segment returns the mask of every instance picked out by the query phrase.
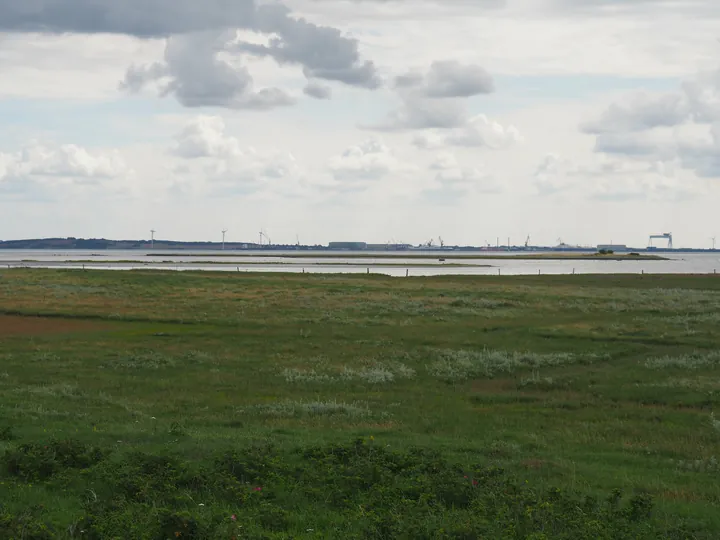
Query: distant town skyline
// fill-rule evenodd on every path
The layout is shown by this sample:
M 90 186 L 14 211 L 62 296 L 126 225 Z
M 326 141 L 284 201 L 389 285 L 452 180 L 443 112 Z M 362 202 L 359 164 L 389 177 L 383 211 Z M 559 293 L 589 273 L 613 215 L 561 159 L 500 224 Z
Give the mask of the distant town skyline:
M 199 11 L 195 0 L 35 0 L 30 8 L 23 2 L 0 2 L 0 122 L 0 240 L 54 237 L 149 238 L 155 228 L 156 238 L 221 242 L 255 241 L 263 229 L 275 243 L 327 244 L 332 241 L 420 243 L 441 237 L 450 245 L 523 244 L 529 234 L 533 244 L 622 244 L 646 247 L 649 236 L 672 232 L 676 247 L 710 248 L 720 231 L 720 3 L 713 0 L 687 2 L 624 0 L 436 0 L 397 1 L 207 0 Z

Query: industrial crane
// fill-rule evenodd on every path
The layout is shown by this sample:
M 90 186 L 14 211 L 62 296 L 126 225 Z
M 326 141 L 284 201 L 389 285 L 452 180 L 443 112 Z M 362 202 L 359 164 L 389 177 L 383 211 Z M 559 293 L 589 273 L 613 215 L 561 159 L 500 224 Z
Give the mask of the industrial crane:
M 653 239 L 663 239 L 668 241 L 668 246 L 667 244 L 668 249 L 673 249 L 673 238 L 672 233 L 664 233 L 662 234 L 650 235 L 649 240 L 649 247 L 653 247 Z

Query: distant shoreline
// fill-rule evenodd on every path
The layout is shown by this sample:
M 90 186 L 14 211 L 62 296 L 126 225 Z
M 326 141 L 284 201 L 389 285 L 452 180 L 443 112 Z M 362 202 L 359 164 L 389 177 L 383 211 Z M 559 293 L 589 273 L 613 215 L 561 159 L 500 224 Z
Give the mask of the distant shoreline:
M 213 254 L 214 257 L 252 258 L 256 257 L 281 258 L 346 259 L 436 259 L 440 261 L 447 260 L 504 260 L 508 259 L 521 260 L 608 260 L 615 261 L 634 260 L 653 261 L 670 260 L 658 255 L 642 254 L 638 255 L 624 254 L 572 253 L 562 254 L 555 253 L 521 254 L 516 255 L 470 254 L 455 254 L 451 253 L 433 254 L 406 253 L 402 252 L 377 254 L 365 254 L 357 252 L 343 253 L 344 252 L 330 253 L 323 252 L 310 254 L 302 253 L 269 253 L 260 255 L 256 254 L 242 253 Z M 207 254 L 193 253 L 147 253 L 146 257 L 207 257 Z

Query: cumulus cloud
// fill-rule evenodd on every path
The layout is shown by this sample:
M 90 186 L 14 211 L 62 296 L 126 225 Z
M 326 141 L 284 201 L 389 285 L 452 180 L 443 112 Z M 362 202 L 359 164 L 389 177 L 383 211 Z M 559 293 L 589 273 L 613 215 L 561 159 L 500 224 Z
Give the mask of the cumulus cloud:
M 450 98 L 467 97 L 494 92 L 494 81 L 490 74 L 483 68 L 477 65 L 464 65 L 454 60 L 433 62 L 427 74 L 423 75 L 416 72 L 411 72 L 400 76 L 395 79 L 396 88 L 405 89 L 413 89 L 416 93 L 429 98 Z
M 547 154 L 535 170 L 533 177 L 533 183 L 539 194 L 544 195 L 551 195 L 562 191 L 570 187 L 567 171 L 567 165 L 561 161 L 561 158 L 555 154 Z
M 415 136 L 412 141 L 415 146 L 421 149 L 431 150 L 451 146 L 496 149 L 505 149 L 524 140 L 518 129 L 511 125 L 505 126 L 495 121 L 491 120 L 485 115 L 480 114 L 466 119 L 463 123 L 456 127 L 444 130 L 429 130 Z
M 373 89 L 379 87 L 381 82 L 373 62 L 360 58 L 358 40 L 343 35 L 338 29 L 319 25 L 292 16 L 289 10 L 279 3 L 256 5 L 255 0 L 210 0 L 199 5 L 195 0 L 124 0 L 120 2 L 89 0 L 58 1 L 54 0 L 34 0 L 27 2 L 0 0 L 0 29 L 9 32 L 124 34 L 143 38 L 169 37 L 163 62 L 129 68 L 122 84 L 126 90 L 138 91 L 148 84 L 163 80 L 162 95 L 174 95 L 182 105 L 189 107 L 206 106 L 264 109 L 291 104 L 292 100 L 285 91 L 275 88 L 253 90 L 253 79 L 244 66 L 237 66 L 220 58 L 220 53 L 239 56 L 243 53 L 261 57 L 272 57 L 278 64 L 300 66 L 307 77 L 341 82 L 349 85 Z M 253 31 L 270 37 L 267 45 L 237 42 L 232 31 L 237 29 Z
M 116 179 L 127 174 L 131 171 L 117 151 L 95 152 L 73 144 L 58 145 L 33 142 L 15 153 L 0 153 L 0 191 L 15 193 L 27 193 L 61 189 L 74 186 L 89 186 Z
M 343 36 L 338 29 L 326 26 L 319 26 L 301 18 L 296 19 L 289 16 L 289 10 L 278 4 L 259 6 L 255 30 L 271 35 L 268 45 L 254 44 L 242 42 L 236 46 L 239 50 L 259 56 L 269 56 L 280 64 L 301 65 L 307 78 L 315 78 L 341 82 L 349 85 L 374 89 L 379 87 L 381 82 L 373 62 L 360 59 L 357 40 Z
M 445 138 L 442 134 L 435 131 L 428 131 L 422 132 L 414 136 L 411 143 L 418 148 L 426 150 L 435 150 L 440 149 L 446 146 Z
M 472 193 L 489 194 L 494 194 L 502 192 L 502 187 L 492 175 L 477 167 L 461 167 L 456 163 L 452 166 L 438 171 L 435 177 L 437 188 L 428 191 L 432 193 L 455 196 L 467 195 Z
M 435 128 L 444 129 L 461 126 L 466 122 L 468 114 L 465 101 L 458 99 L 435 100 L 412 95 L 403 97 L 401 107 L 389 113 L 385 121 L 365 127 L 382 131 L 418 130 Z
M 538 166 L 533 176 L 533 184 L 540 195 L 548 196 L 568 192 L 591 199 L 605 201 L 649 200 L 662 201 L 674 201 L 685 200 L 695 196 L 701 192 L 700 186 L 677 174 L 676 169 L 672 163 L 654 162 L 647 163 L 629 160 L 606 158 L 586 163 L 578 163 L 554 154 L 548 154 Z
M 443 152 L 436 155 L 433 161 L 430 166 L 430 170 L 438 170 L 442 171 L 459 168 L 459 165 L 456 157 L 454 154 L 447 152 Z
M 466 102 L 469 97 L 494 92 L 493 80 L 489 73 L 478 65 L 464 65 L 455 61 L 437 61 L 432 64 L 427 74 L 412 71 L 395 78 L 394 85 L 401 102 L 398 108 L 390 112 L 384 121 L 367 127 L 374 129 L 389 131 L 398 130 L 443 129 L 457 128 L 464 126 L 472 130 L 472 125 L 468 124 L 469 118 Z M 457 140 L 469 141 L 475 136 L 468 132 L 464 136 L 459 134 Z M 466 146 L 476 146 L 478 142 L 474 142 Z
M 628 96 L 620 102 L 610 105 L 606 111 L 597 119 L 581 124 L 581 131 L 590 134 L 602 134 L 624 132 L 641 131 L 658 127 L 669 127 L 685 122 L 690 114 L 688 104 L 683 95 L 676 93 L 670 93 L 654 96 L 642 92 Z
M 198 186 L 211 192 L 246 192 L 257 191 L 268 187 L 272 180 L 297 179 L 300 172 L 294 155 L 273 150 L 261 152 L 252 147 L 243 148 L 237 138 L 228 134 L 223 119 L 217 116 L 199 116 L 189 121 L 175 138 L 175 144 L 171 149 L 172 154 L 185 160 L 196 161 L 199 165 L 185 165 L 181 174 L 186 176 L 178 180 L 175 187 L 176 191 L 185 191 Z
M 335 180 L 345 186 L 352 188 L 361 188 L 369 182 L 376 181 L 395 174 L 403 174 L 417 169 L 397 158 L 390 148 L 379 138 L 371 138 L 360 144 L 348 148 L 340 155 L 332 158 L 328 164 L 328 168 Z
M 720 147 L 718 128 L 720 121 L 720 70 L 700 74 L 682 85 L 677 91 L 654 95 L 645 93 L 628 96 L 609 106 L 598 118 L 581 124 L 581 130 L 596 137 L 595 150 L 600 153 L 631 158 L 648 163 L 661 162 L 675 162 L 703 177 L 720 178 L 720 160 L 718 154 Z
M 303 89 L 304 94 L 312 98 L 322 100 L 330 99 L 332 96 L 332 91 L 330 87 L 316 82 L 309 82 Z
M 241 152 L 239 141 L 225 133 L 226 129 L 224 120 L 218 116 L 201 116 L 189 121 L 176 138 L 176 144 L 172 151 L 177 156 L 190 159 L 208 157 L 230 157 L 239 156 Z
M 70 1 L 46 0 L 0 0 L 0 30 L 11 32 L 80 33 L 107 33 L 132 35 L 145 38 L 152 37 L 162 37 L 175 34 L 231 27 L 248 28 L 254 25 L 256 9 L 254 0 L 205 0 L 200 4 L 195 0 L 124 0 L 120 2 L 104 0 L 74 0 Z
M 172 192 L 189 195 L 200 193 L 215 196 L 257 193 L 261 192 L 282 195 L 294 192 L 303 178 L 302 170 L 293 154 L 272 149 L 261 151 L 253 147 L 242 147 L 238 139 L 228 133 L 223 119 L 217 116 L 199 116 L 187 122 L 175 138 L 175 144 L 170 150 L 171 154 L 184 160 L 183 164 L 174 168 L 177 174 L 172 186 Z
M 522 137 L 517 129 L 511 125 L 506 127 L 494 121 L 489 120 L 486 116 L 481 114 L 471 118 L 462 126 L 450 132 L 446 137 L 446 143 L 454 146 L 477 147 L 486 147 L 494 149 L 500 149 L 522 141 Z
M 164 62 L 139 67 L 135 65 L 129 69 L 121 87 L 134 93 L 151 84 L 158 84 L 160 96 L 174 95 L 184 107 L 220 107 L 240 109 L 258 109 L 263 110 L 292 104 L 294 100 L 284 91 L 277 88 L 265 88 L 255 91 L 252 77 L 245 66 L 233 65 L 220 57 L 220 53 L 226 49 L 232 36 L 227 33 L 206 32 L 171 37 L 167 42 Z

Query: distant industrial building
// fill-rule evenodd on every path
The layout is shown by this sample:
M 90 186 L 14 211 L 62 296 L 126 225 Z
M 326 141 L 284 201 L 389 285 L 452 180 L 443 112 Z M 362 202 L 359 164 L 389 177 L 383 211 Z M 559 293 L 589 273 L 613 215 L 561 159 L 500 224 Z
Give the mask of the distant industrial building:
M 607 245 L 598 245 L 597 248 L 598 251 L 604 250 L 606 251 L 621 252 L 625 252 L 629 251 L 628 247 L 625 245 L 620 245 L 611 244 Z
M 327 247 L 332 250 L 367 250 L 367 243 L 363 242 L 330 242 Z

